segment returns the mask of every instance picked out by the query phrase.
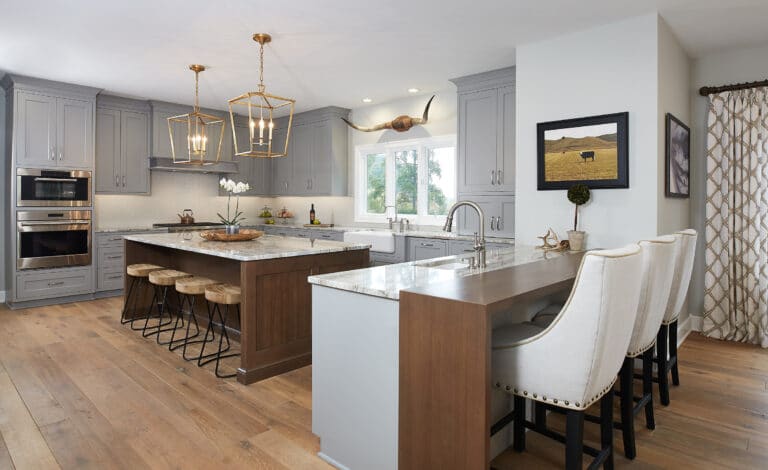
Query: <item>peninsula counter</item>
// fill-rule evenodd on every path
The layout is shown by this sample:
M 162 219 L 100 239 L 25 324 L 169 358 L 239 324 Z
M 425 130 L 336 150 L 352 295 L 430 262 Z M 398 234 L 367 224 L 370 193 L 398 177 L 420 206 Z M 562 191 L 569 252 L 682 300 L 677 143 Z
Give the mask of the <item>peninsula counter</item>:
M 125 237 L 125 264 L 149 263 L 240 286 L 242 291 L 240 331 L 232 331 L 234 338 L 239 338 L 241 349 L 241 363 L 237 373 L 238 381 L 247 384 L 311 364 L 311 318 L 312 292 L 307 280 L 308 276 L 362 268 L 369 265 L 368 245 L 265 235 L 253 241 L 228 243 L 202 240 L 197 232 L 130 235 Z M 128 314 L 142 315 L 152 300 L 145 295 L 136 311 Z M 201 308 L 196 318 L 204 325 L 207 321 L 207 314 Z M 201 299 L 196 305 L 206 305 Z

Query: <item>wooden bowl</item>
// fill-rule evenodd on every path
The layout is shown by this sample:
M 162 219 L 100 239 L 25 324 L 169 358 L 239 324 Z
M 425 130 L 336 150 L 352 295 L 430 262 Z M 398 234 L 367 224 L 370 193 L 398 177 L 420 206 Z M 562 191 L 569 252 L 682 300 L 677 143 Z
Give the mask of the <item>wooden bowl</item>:
M 200 236 L 206 240 L 211 241 L 233 242 L 242 241 L 249 241 L 265 235 L 263 231 L 248 229 L 242 229 L 236 234 L 227 234 L 225 230 L 209 230 L 200 232 Z

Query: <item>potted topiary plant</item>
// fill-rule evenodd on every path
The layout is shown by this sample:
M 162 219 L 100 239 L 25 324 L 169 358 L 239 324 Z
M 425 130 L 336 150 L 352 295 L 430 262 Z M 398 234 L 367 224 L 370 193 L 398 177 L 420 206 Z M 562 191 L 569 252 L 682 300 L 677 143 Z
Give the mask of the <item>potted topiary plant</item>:
M 567 194 L 568 200 L 575 205 L 574 226 L 572 231 L 568 231 L 570 249 L 574 251 L 580 251 L 584 250 L 586 233 L 578 230 L 578 211 L 579 207 L 589 201 L 590 197 L 590 191 L 587 185 L 581 184 L 575 184 L 568 189 Z

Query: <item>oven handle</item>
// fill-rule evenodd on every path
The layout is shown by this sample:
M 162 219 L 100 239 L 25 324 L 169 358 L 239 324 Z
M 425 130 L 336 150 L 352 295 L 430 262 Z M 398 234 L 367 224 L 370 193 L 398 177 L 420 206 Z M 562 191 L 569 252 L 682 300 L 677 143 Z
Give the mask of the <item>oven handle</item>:
M 86 230 L 90 231 L 91 227 L 90 221 L 47 221 L 43 222 L 38 222 L 30 223 L 18 222 L 18 232 L 37 232 L 60 231 L 75 231 Z
M 37 177 L 33 179 L 36 182 L 76 182 L 79 181 L 75 178 L 63 178 L 41 177 Z

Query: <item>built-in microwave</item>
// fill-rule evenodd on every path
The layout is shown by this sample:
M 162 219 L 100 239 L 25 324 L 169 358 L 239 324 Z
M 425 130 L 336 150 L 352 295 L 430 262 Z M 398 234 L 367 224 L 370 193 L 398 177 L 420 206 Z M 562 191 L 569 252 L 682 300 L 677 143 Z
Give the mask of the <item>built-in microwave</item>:
M 63 170 L 51 170 L 18 168 L 17 173 L 17 189 L 16 206 L 21 207 L 86 207 L 91 206 L 91 193 L 92 175 L 91 171 L 77 170 L 73 171 Z
M 92 261 L 92 219 L 90 210 L 36 210 L 17 212 L 17 270 L 90 265 Z

